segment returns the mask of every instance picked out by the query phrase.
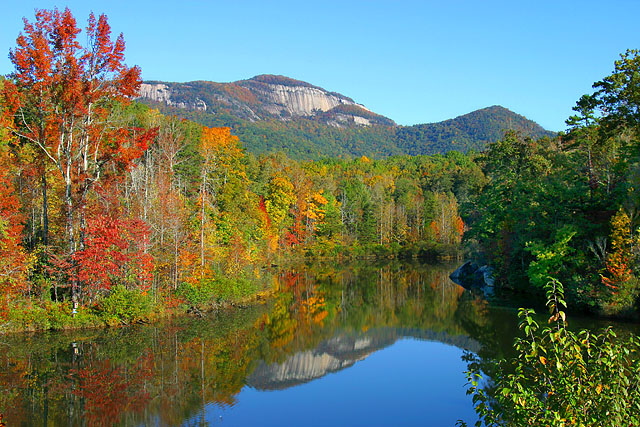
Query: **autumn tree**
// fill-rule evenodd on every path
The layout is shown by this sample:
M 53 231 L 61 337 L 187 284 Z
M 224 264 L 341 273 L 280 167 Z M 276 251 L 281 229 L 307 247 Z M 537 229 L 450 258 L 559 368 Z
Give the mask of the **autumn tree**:
M 633 249 L 638 246 L 638 238 L 632 234 L 631 229 L 630 218 L 622 208 L 611 218 L 611 249 L 606 259 L 605 270 L 601 276 L 603 284 L 608 288 L 609 300 L 605 307 L 606 311 L 617 312 L 622 312 L 633 307 L 640 292 L 640 284 L 633 270 Z
M 219 189 L 227 184 L 231 176 L 239 174 L 246 179 L 244 171 L 238 169 L 236 162 L 243 154 L 237 137 L 231 134 L 229 128 L 208 128 L 203 128 L 199 152 L 202 159 L 200 193 L 199 201 L 200 211 L 199 215 L 200 223 L 200 267 L 202 276 L 206 263 L 206 254 L 205 248 L 208 235 L 213 232 L 211 223 L 208 219 L 211 212 L 217 210 Z
M 28 256 L 22 246 L 21 237 L 23 226 L 23 220 L 20 210 L 20 203 L 16 195 L 12 173 L 16 170 L 11 160 L 12 156 L 9 145 L 10 139 L 5 130 L 0 127 L 0 251 L 1 255 L 0 260 L 0 319 L 4 314 L 5 303 L 9 300 L 9 295 L 27 289 Z
M 124 40 L 122 34 L 113 42 L 106 15 L 100 15 L 97 20 L 92 13 L 89 17 L 85 35 L 87 41 L 84 48 L 77 39 L 81 31 L 68 8 L 63 11 L 55 10 L 37 10 L 34 23 L 24 20 L 24 32 L 19 35 L 16 48 L 10 51 L 10 58 L 15 67 L 14 78 L 5 85 L 4 95 L 16 125 L 9 129 L 23 141 L 38 147 L 42 161 L 53 165 L 64 184 L 64 207 L 66 218 L 67 253 L 72 259 L 76 251 L 84 249 L 87 219 L 85 209 L 94 189 L 101 180 L 113 179 L 128 169 L 147 147 L 153 133 L 120 126 L 112 121 L 110 113 L 116 103 L 125 103 L 136 94 L 141 82 L 139 67 L 127 67 L 124 63 Z M 74 282 L 73 293 L 75 298 L 76 287 Z
M 445 194 L 435 194 L 436 206 L 435 210 L 436 214 L 434 220 L 429 224 L 438 242 L 449 244 L 457 244 L 461 242 L 462 237 L 464 230 L 464 225 L 458 213 L 458 206 L 454 196 Z
M 289 213 L 291 207 L 296 201 L 296 197 L 294 191 L 294 187 L 287 175 L 279 173 L 271 177 L 266 187 L 265 207 L 275 231 L 276 235 L 280 236 L 280 231 L 288 225 Z
M 150 230 L 148 250 L 155 257 L 157 280 L 153 282 L 160 288 L 164 285 L 176 290 L 182 273 L 179 265 L 180 253 L 190 236 L 188 220 L 189 214 L 187 188 L 191 185 L 180 172 L 182 167 L 195 163 L 193 158 L 200 138 L 189 134 L 186 121 L 171 117 L 162 116 L 157 110 L 144 110 L 139 113 L 139 121 L 145 127 L 150 128 L 159 127 L 157 141 L 145 153 L 138 166 L 128 174 L 127 191 L 127 204 L 132 212 L 149 226 Z

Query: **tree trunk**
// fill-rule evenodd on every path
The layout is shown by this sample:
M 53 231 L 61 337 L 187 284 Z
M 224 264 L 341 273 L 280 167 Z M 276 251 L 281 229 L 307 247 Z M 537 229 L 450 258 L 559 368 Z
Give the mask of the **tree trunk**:
M 73 204 L 71 192 L 71 184 L 70 177 L 68 177 L 65 187 L 66 224 L 67 239 L 68 245 L 68 250 L 70 261 L 75 269 L 75 263 L 73 260 L 73 256 L 75 252 L 75 242 L 73 230 Z M 78 301 L 77 279 L 74 273 L 76 272 L 71 272 L 72 301 L 75 307 Z
M 48 246 L 49 223 L 48 216 L 48 200 L 47 187 L 46 172 L 46 168 L 43 167 L 42 178 L 41 176 L 42 188 L 42 242 L 44 246 Z
M 178 240 L 178 232 L 177 225 L 175 229 L 174 248 L 174 275 L 173 286 L 174 290 L 177 290 L 178 280 L 178 259 L 179 261 L 178 254 L 179 243 Z
M 203 174 L 202 184 L 201 191 L 201 219 L 200 242 L 200 246 L 201 268 L 201 277 L 203 276 L 203 272 L 205 263 L 204 256 L 204 237 L 205 215 L 205 209 L 206 187 L 206 174 Z

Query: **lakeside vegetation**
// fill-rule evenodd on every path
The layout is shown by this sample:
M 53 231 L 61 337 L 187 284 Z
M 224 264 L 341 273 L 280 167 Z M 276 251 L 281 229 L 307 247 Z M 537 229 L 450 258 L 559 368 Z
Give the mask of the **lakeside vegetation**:
M 563 284 L 552 279 L 545 287 L 548 308 L 551 316 L 548 320 L 549 326 L 541 327 L 535 319 L 533 310 L 523 308 L 519 310 L 520 328 L 524 335 L 515 339 L 514 346 L 516 354 L 513 358 L 495 359 L 488 361 L 483 368 L 479 357 L 470 356 L 468 376 L 470 383 L 468 394 L 473 395 L 473 401 L 479 416 L 476 426 L 524 426 L 539 425 L 563 427 L 568 425 L 587 426 L 634 426 L 640 423 L 640 339 L 632 334 L 628 337 L 618 337 L 610 326 L 601 332 L 585 330 L 574 332 L 568 328 Z M 483 369 L 491 371 L 490 385 L 482 387 Z M 459 420 L 458 425 L 467 426 L 465 422 Z
M 640 410 L 640 342 L 637 336 L 619 337 L 609 328 L 601 332 L 568 330 L 566 308 L 587 310 L 600 314 L 638 318 L 640 290 L 639 227 L 638 219 L 639 195 L 640 53 L 630 49 L 615 62 L 613 73 L 594 84 L 595 93 L 582 96 L 574 109 L 577 115 L 568 118 L 569 132 L 557 139 L 532 141 L 512 133 L 488 148 L 481 161 L 489 182 L 477 199 L 470 233 L 478 242 L 496 268 L 499 286 L 546 300 L 550 313 L 549 326 L 541 328 L 529 308 L 520 308 L 520 328 L 525 335 L 514 342 L 516 357 L 496 360 L 481 367 L 472 358 L 469 371 L 470 389 L 480 419 L 476 426 L 577 425 L 638 425 Z M 489 382 L 481 385 L 483 371 L 491 375 Z

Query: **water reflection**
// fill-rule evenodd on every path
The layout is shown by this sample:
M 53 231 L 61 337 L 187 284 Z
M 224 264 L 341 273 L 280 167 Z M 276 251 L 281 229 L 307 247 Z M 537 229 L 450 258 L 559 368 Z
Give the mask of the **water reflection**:
M 304 388 L 295 386 L 312 383 L 324 388 L 324 379 L 331 377 L 331 383 L 341 381 L 339 376 L 326 376 L 330 373 L 358 372 L 354 366 L 366 365 L 378 373 L 375 361 L 380 349 L 405 349 L 415 356 L 427 348 L 429 357 L 444 355 L 436 370 L 450 359 L 463 366 L 451 365 L 458 374 L 455 393 L 471 405 L 459 383 L 465 365 L 459 358 L 465 350 L 485 359 L 507 354 L 517 329 L 514 311 L 493 309 L 449 280 L 448 275 L 455 267 L 390 262 L 385 264 L 356 263 L 341 267 L 319 264 L 290 269 L 273 275 L 277 296 L 267 304 L 203 319 L 184 318 L 162 325 L 107 330 L 2 337 L 0 347 L 0 411 L 8 425 L 174 425 L 224 422 L 220 414 L 242 413 L 242 422 L 265 420 L 265 414 L 243 410 L 243 402 L 249 402 L 265 390 L 294 393 Z M 414 366 L 396 360 L 394 370 L 419 370 L 421 362 Z M 360 392 L 373 399 L 384 395 L 384 390 L 363 388 Z M 406 372 L 392 378 L 400 388 L 414 374 Z M 400 405 L 419 405 L 405 395 Z M 446 409 L 445 402 L 437 401 L 441 411 Z M 425 348 L 424 342 L 434 342 Z

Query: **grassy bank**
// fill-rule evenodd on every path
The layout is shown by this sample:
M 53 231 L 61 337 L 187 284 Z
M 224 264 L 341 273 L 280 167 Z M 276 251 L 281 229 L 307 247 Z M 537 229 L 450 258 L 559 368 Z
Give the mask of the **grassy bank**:
M 0 333 L 31 332 L 53 330 L 66 330 L 117 327 L 140 323 L 148 323 L 186 314 L 201 315 L 208 312 L 230 309 L 264 302 L 274 291 L 266 275 L 264 280 L 227 279 L 216 281 L 217 285 L 213 285 L 211 279 L 205 286 L 199 287 L 184 284 L 168 295 L 155 295 L 135 289 L 127 289 L 121 286 L 114 287 L 109 294 L 93 303 L 79 306 L 76 313 L 72 313 L 72 304 L 70 300 L 56 301 L 32 299 L 15 300 L 10 303 L 4 320 L 0 322 Z M 214 293 L 223 284 L 230 288 L 226 293 Z

